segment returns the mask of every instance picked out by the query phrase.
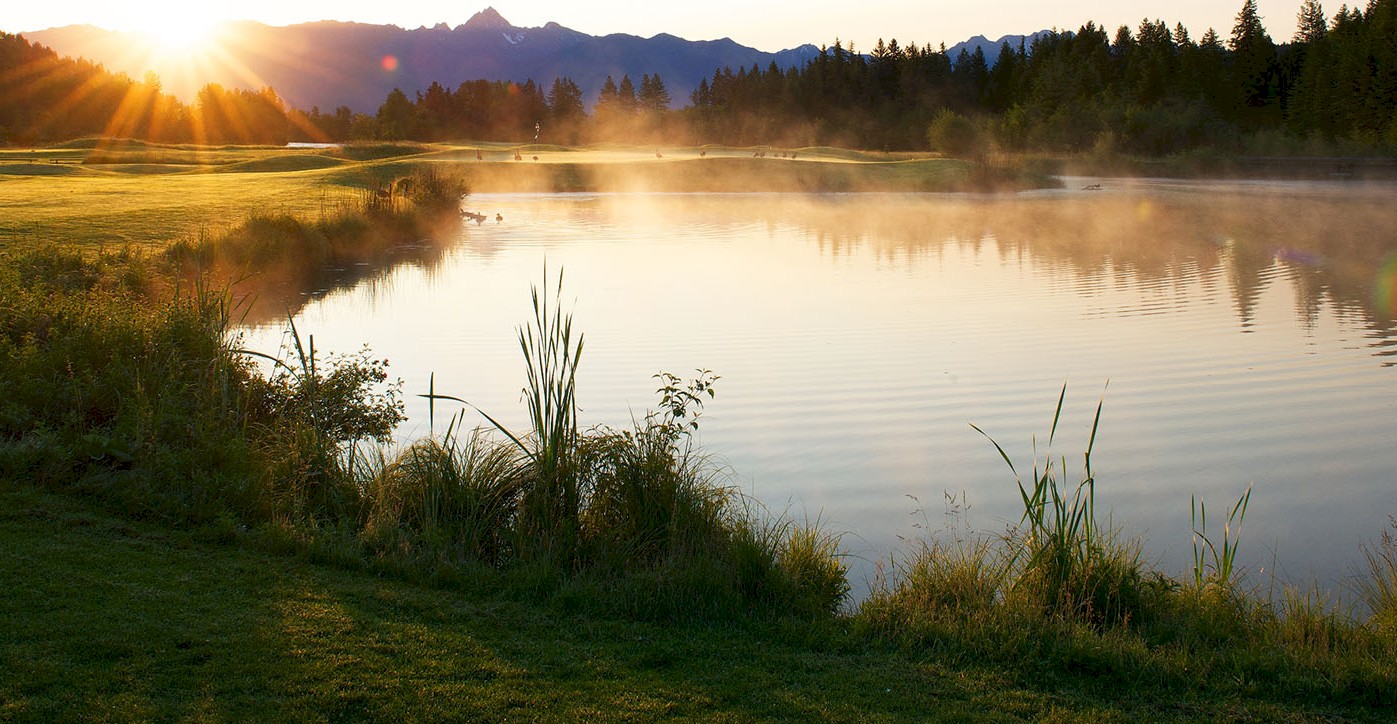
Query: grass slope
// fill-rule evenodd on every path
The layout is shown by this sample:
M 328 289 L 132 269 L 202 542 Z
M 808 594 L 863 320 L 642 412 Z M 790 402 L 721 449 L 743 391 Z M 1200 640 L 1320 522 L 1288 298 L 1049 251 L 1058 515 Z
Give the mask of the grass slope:
M 182 531 L 116 518 L 80 500 L 43 493 L 20 483 L 0 481 L 0 719 L 15 721 L 191 719 L 210 720 L 538 720 L 691 718 L 706 720 L 1009 721 L 1252 720 L 1379 719 L 1381 712 L 1316 709 L 1267 701 L 1164 696 L 1144 682 L 1124 687 L 1090 677 L 1053 677 L 889 651 L 831 624 L 735 622 L 724 626 L 659 626 L 569 614 L 535 603 L 425 588 L 263 552 L 210 531 Z

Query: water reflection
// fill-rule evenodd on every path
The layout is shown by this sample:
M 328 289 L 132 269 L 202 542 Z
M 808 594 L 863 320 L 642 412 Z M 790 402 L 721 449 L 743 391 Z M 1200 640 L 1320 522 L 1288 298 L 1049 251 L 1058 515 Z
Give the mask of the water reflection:
M 980 251 L 993 244 L 1001 257 L 1021 261 L 1030 255 L 1054 271 L 1071 275 L 1073 290 L 1087 295 L 1104 283 L 1129 279 L 1144 288 L 1166 289 L 1196 278 L 1216 284 L 1216 274 L 1225 273 L 1241 329 L 1249 329 L 1260 292 L 1279 277 L 1294 283 L 1297 320 L 1312 328 L 1321 304 L 1330 303 L 1346 314 L 1356 314 L 1383 339 L 1391 337 L 1397 315 L 1397 188 L 1364 184 L 1273 183 L 1262 185 L 1135 184 L 1104 193 L 1042 192 L 1010 197 L 828 196 L 813 204 L 802 198 L 732 198 L 718 209 L 730 220 L 757 219 L 769 230 L 779 223 L 808 231 L 822 253 L 838 258 L 868 246 L 886 265 L 913 264 L 926 257 L 937 257 L 949 243 Z M 677 212 L 675 223 L 691 223 L 686 213 Z M 701 211 L 707 219 L 715 209 Z
M 300 263 L 293 259 L 283 259 L 281 264 L 261 267 L 256 272 L 239 277 L 230 283 L 234 297 L 244 300 L 243 324 L 255 326 L 278 322 L 299 314 L 306 305 L 337 293 L 362 287 L 372 299 L 394 295 L 393 270 L 405 266 L 419 268 L 430 274 L 434 273 L 445 257 L 448 245 L 438 240 L 424 239 L 417 242 L 380 249 L 341 266 L 317 266 Z
M 1104 190 L 1043 192 L 1010 196 L 705 194 L 509 195 L 472 197 L 470 205 L 505 222 L 464 228 L 455 247 L 365 275 L 370 281 L 305 306 L 297 323 L 324 349 L 353 349 L 364 343 L 392 359 L 410 394 L 425 390 L 429 379 L 514 424 L 524 422 L 517 395 L 522 376 L 513 330 L 528 314 L 527 290 L 544 264 L 565 269 L 578 324 L 589 337 L 579 387 L 585 421 L 622 425 L 652 402 L 651 373 L 706 367 L 724 375 L 701 440 L 733 469 L 736 482 L 779 511 L 824 516 L 863 562 L 880 560 L 919 524 L 941 520 L 906 497 L 937 502 L 944 492 L 966 493 L 968 524 L 993 531 L 1018 519 L 1017 493 L 1001 460 L 967 422 L 990 431 L 1018 461 L 1028 459 L 1033 434 L 1044 435 L 1059 387 L 1070 383 L 1058 452 L 1077 460 L 1100 391 L 1110 379 L 1096 455 L 1099 505 L 1130 533 L 1147 539 L 1147 557 L 1174 572 L 1188 559 L 1188 498 L 1196 494 L 1219 508 L 1255 482 L 1242 558 L 1265 578 L 1276 559 L 1290 579 L 1339 587 L 1363 540 L 1376 536 L 1397 509 L 1397 379 L 1392 287 L 1397 274 L 1393 188 L 1335 184 L 1199 184 L 1101 181 Z M 427 433 L 424 407 L 409 409 L 408 437 Z M 276 329 L 253 330 L 249 346 L 275 346 Z M 856 564 L 855 583 L 872 568 Z

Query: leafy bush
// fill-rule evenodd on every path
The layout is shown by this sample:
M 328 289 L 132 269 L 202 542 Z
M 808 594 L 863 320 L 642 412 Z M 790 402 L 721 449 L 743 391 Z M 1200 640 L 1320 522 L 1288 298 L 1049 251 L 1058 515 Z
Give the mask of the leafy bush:
M 942 109 L 934 117 L 927 131 L 927 136 L 933 150 L 955 157 L 972 157 L 980 155 L 985 149 L 986 142 L 984 135 L 973 121 L 949 109 Z

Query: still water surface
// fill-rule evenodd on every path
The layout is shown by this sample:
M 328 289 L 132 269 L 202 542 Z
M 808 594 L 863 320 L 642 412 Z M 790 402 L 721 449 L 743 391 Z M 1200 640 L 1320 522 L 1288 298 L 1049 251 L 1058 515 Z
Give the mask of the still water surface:
M 1214 519 L 1252 485 L 1241 554 L 1256 586 L 1280 580 L 1343 591 L 1361 558 L 1360 545 L 1377 538 L 1397 509 L 1397 195 L 1393 186 L 1269 183 L 1197 183 L 1067 179 L 1068 190 L 1100 181 L 1102 192 L 1061 191 L 990 197 L 947 195 L 474 195 L 465 207 L 490 215 L 487 225 L 469 224 L 446 250 L 311 300 L 297 312 L 297 326 L 323 350 L 351 351 L 366 343 L 403 379 L 411 418 L 399 433 L 404 440 L 429 434 L 424 393 L 433 372 L 440 392 L 468 399 L 511 426 L 527 427 L 519 396 L 524 373 L 514 330 L 530 316 L 529 286 L 563 268 L 564 293 L 587 340 L 578 384 L 583 423 L 622 426 L 654 404 L 654 372 L 710 369 L 723 377 L 701 423 L 700 444 L 731 470 L 731 480 L 772 509 L 844 531 L 856 589 L 907 539 L 956 526 L 996 532 L 1019 519 L 1018 492 L 1008 468 L 972 422 L 994 437 L 1026 472 L 1036 433 L 1041 454 L 1060 388 L 1068 393 L 1054 450 L 1076 476 L 1098 400 L 1105 404 L 1094 455 L 1099 513 L 1143 544 L 1146 559 L 1174 575 L 1186 571 L 1190 554 L 1190 496 L 1205 500 Z M 250 329 L 247 346 L 272 351 L 282 332 L 274 325 Z M 948 495 L 969 505 L 949 517 Z

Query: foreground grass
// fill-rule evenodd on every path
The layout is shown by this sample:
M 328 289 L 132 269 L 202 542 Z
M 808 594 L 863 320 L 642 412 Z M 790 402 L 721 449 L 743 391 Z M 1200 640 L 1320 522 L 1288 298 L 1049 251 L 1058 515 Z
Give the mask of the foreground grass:
M 1278 690 L 1240 698 L 1211 691 L 1173 692 L 1084 672 L 1039 671 L 888 649 L 833 622 L 738 620 L 719 625 L 651 625 L 564 611 L 560 606 L 501 595 L 438 590 L 264 552 L 253 545 L 222 542 L 216 529 L 178 530 L 116 517 L 83 500 L 44 493 L 20 482 L 0 481 L 0 686 L 0 718 L 19 721 L 173 719 L 236 720 L 611 719 L 926 721 L 1331 720 L 1379 720 L 1384 712 L 1291 702 Z

